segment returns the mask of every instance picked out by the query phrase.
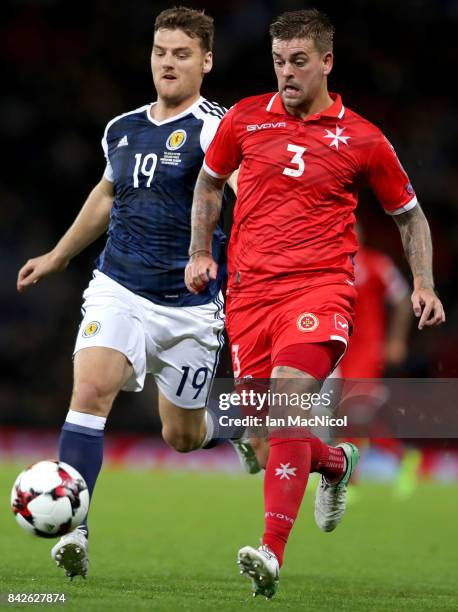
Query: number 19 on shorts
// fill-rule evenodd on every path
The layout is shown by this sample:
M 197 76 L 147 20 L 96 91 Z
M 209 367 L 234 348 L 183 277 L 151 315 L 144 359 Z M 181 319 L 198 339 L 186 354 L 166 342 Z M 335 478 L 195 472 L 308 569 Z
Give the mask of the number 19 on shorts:
M 186 384 L 190 384 L 197 391 L 192 399 L 197 399 L 202 390 L 205 386 L 207 379 L 208 375 L 208 371 L 206 367 L 199 368 L 195 371 L 193 376 L 189 375 L 190 367 L 188 366 L 182 366 L 181 370 L 183 372 L 181 380 L 176 393 L 179 398 L 182 394 Z

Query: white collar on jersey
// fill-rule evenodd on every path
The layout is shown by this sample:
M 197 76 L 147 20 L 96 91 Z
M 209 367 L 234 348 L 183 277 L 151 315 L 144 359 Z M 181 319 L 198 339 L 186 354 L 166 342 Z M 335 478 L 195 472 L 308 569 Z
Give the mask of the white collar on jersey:
M 180 113 L 162 121 L 157 121 L 151 117 L 150 109 L 158 102 L 154 102 L 149 105 L 146 111 L 147 117 L 150 122 L 157 126 L 160 126 L 177 120 L 183 117 L 192 112 L 204 101 L 204 97 L 200 96 L 198 100 L 191 105 Z

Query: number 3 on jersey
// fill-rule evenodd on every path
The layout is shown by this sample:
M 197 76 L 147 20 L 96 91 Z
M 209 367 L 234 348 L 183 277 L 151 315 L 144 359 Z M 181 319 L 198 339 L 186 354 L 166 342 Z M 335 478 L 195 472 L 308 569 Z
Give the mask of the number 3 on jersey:
M 239 377 L 241 372 L 241 367 L 239 357 L 239 344 L 232 345 L 233 368 L 233 374 L 235 378 Z
M 134 188 L 139 188 L 139 171 L 144 176 L 149 178 L 146 183 L 146 187 L 149 188 L 151 184 L 153 178 L 157 163 L 157 155 L 153 153 L 146 154 L 143 158 L 143 163 L 142 160 L 142 155 L 143 154 L 139 153 L 134 155 L 136 160 L 133 175 L 133 182 Z
M 285 175 L 293 177 L 299 177 L 304 173 L 305 163 L 302 157 L 306 150 L 306 148 L 291 144 L 288 143 L 287 150 L 294 153 L 294 155 L 291 160 L 290 163 L 297 166 L 297 168 L 284 168 L 283 173 Z

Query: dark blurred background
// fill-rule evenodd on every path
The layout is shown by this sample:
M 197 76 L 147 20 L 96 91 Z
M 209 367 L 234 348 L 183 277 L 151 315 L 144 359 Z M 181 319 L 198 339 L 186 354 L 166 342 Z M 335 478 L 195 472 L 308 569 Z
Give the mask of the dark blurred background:
M 66 3 L 55 0 L 3 1 L 0 37 L 3 93 L 0 104 L 0 135 L 2 151 L 0 249 L 0 425 L 60 426 L 68 407 L 72 381 L 72 349 L 80 317 L 81 294 L 90 277 L 94 259 L 102 247 L 102 240 L 75 259 L 65 273 L 48 279 L 21 297 L 15 292 L 16 273 L 26 260 L 50 250 L 73 220 L 88 193 L 104 172 L 104 160 L 100 142 L 106 123 L 116 115 L 141 106 L 155 98 L 149 64 L 155 14 L 175 3 L 119 0 Z M 206 9 L 216 21 L 215 68 L 204 82 L 203 95 L 228 107 L 244 96 L 275 90 L 267 25 L 281 11 L 315 6 L 327 12 L 336 26 L 335 65 L 330 81 L 330 90 L 342 93 L 344 104 L 377 124 L 393 143 L 411 179 L 431 224 L 435 249 L 435 273 L 437 286 L 446 308 L 447 324 L 438 330 L 412 331 L 409 357 L 398 376 L 457 377 L 458 307 L 454 275 L 458 249 L 457 196 L 458 118 L 453 91 L 457 60 L 458 1 L 438 0 L 315 2 L 244 0 L 225 3 L 193 1 L 192 7 Z M 361 193 L 360 208 L 368 243 L 390 254 L 407 276 L 408 272 L 396 228 L 368 191 Z M 150 381 L 142 394 L 122 394 L 115 404 L 110 429 L 135 429 L 156 425 L 154 384 Z

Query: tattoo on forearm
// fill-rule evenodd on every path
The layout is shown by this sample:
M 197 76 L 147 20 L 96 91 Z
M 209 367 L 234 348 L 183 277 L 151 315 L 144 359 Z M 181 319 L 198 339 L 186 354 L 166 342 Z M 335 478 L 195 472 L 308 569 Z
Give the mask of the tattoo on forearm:
M 393 217 L 399 229 L 406 257 L 409 263 L 413 276 L 416 288 L 434 288 L 432 265 L 432 245 L 431 236 L 428 223 L 419 203 L 412 210 Z
M 211 252 L 212 240 L 212 236 L 219 219 L 221 207 L 222 193 L 225 181 L 213 178 L 201 170 L 196 184 L 191 215 L 191 242 L 189 252 L 191 253 L 202 250 L 206 250 Z

